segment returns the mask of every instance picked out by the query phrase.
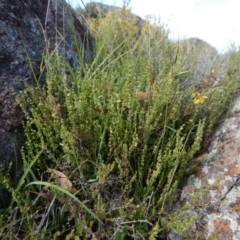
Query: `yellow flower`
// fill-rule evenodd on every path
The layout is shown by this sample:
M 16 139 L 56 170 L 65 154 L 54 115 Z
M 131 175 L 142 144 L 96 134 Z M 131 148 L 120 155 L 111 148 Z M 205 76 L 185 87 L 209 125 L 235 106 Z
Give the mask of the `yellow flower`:
M 204 78 L 203 80 L 202 78 L 202 84 L 207 86 L 208 84 L 209 86 L 210 82 L 209 80 Z
M 198 92 L 194 93 L 193 92 L 192 96 L 194 104 L 203 104 L 207 98 L 207 96 L 203 95 L 202 95 Z

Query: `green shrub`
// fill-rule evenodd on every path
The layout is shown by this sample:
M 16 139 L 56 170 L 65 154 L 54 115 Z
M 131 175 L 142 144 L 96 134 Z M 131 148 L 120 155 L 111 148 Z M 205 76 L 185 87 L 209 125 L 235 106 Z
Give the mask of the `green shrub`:
M 174 199 L 180 182 L 196 168 L 194 158 L 208 137 L 214 127 L 222 118 L 238 87 L 237 78 L 223 77 L 221 85 L 215 87 L 211 85 L 201 89 L 197 89 L 194 82 L 183 89 L 182 82 L 176 76 L 186 77 L 181 68 L 183 64 L 183 53 L 172 45 L 168 38 L 167 32 L 160 27 L 146 22 L 139 32 L 134 26 L 128 27 L 109 13 L 109 17 L 101 20 L 101 26 L 95 36 L 97 44 L 97 56 L 92 64 L 80 67 L 75 73 L 56 51 L 45 63 L 47 67 L 46 88 L 28 88 L 21 96 L 20 103 L 25 113 L 26 119 L 24 127 L 27 140 L 22 151 L 23 159 L 23 175 L 15 189 L 11 185 L 7 175 L 1 174 L 3 185 L 12 195 L 12 201 L 10 205 L 0 217 L 0 235 L 9 238 L 19 235 L 32 239 L 49 236 L 54 240 L 61 236 L 67 239 L 105 239 L 124 239 L 128 236 L 133 239 L 153 239 L 168 228 L 174 228 L 181 232 L 185 232 L 191 224 L 192 218 L 182 218 L 183 209 L 173 212 Z M 70 76 L 65 73 L 65 68 L 69 68 Z

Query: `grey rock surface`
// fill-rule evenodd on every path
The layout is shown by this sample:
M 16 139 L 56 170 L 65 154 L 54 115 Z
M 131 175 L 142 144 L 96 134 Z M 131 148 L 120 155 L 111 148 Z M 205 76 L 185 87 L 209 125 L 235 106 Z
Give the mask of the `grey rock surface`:
M 206 187 L 208 190 L 192 203 L 195 207 L 187 214 L 198 216 L 192 227 L 191 232 L 191 239 L 197 239 L 194 237 L 198 236 L 198 239 L 202 239 L 235 240 L 240 239 L 240 220 L 239 216 L 240 212 L 240 96 L 236 100 L 231 116 L 226 119 L 216 130 L 208 146 L 207 152 L 201 157 L 201 165 L 195 174 L 190 176 L 182 191 L 178 204 L 178 208 L 192 201 L 195 193 L 202 191 L 202 187 Z
M 96 18 L 100 17 L 104 17 L 109 11 L 121 10 L 123 8 L 110 5 L 105 4 L 98 2 L 89 2 L 91 3 L 87 3 L 85 7 L 85 13 L 87 17 Z M 136 19 L 136 22 L 139 27 L 144 21 L 141 17 L 132 13 L 130 15 L 131 20 L 132 19 Z
M 21 144 L 21 127 L 23 115 L 12 93 L 13 92 L 17 93 L 25 88 L 25 84 L 33 85 L 35 83 L 29 61 L 30 60 L 34 71 L 37 76 L 39 75 L 39 68 L 42 58 L 42 54 L 46 54 L 49 51 L 53 51 L 57 49 L 69 62 L 74 69 L 79 65 L 79 58 L 74 37 L 74 33 L 80 47 L 84 53 L 83 62 L 88 62 L 94 57 L 95 45 L 94 39 L 90 34 L 82 21 L 81 16 L 77 16 L 71 7 L 63 0 L 43 0 L 39 1 L 29 0 L 0 0 L 0 95 L 0 163 L 3 164 L 15 158 L 15 150 L 18 151 Z
M 212 45 L 207 42 L 203 40 L 198 38 L 195 38 L 191 37 L 193 38 L 188 38 L 181 41 L 180 41 L 184 46 L 185 44 L 185 48 L 188 52 L 189 51 L 192 49 L 197 49 L 204 50 L 209 53 L 210 52 L 211 54 L 211 52 L 215 54 L 218 54 L 218 52 Z
M 176 42 L 177 49 L 179 48 L 182 53 L 185 57 L 182 71 L 188 71 L 188 72 L 184 81 L 184 88 L 189 87 L 194 82 L 197 90 L 199 90 L 206 85 L 217 86 L 221 84 L 222 78 L 224 74 L 227 70 L 226 62 L 228 61 L 227 58 L 220 54 L 212 45 L 205 41 L 201 39 L 197 38 L 188 38 L 183 40 Z M 203 83 L 203 81 L 207 82 L 207 84 Z
M 109 11 L 112 10 L 122 9 L 119 7 L 118 7 L 101 3 L 99 2 L 90 2 L 86 4 L 85 9 L 86 15 L 87 13 L 89 17 L 95 17 L 93 18 L 102 17 Z

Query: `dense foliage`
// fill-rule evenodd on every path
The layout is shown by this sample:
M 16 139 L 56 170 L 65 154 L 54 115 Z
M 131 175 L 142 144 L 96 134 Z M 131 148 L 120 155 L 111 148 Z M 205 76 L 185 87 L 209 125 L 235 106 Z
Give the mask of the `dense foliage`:
M 199 56 L 203 49 L 186 52 L 184 44 L 171 42 L 168 37 L 168 32 L 160 25 L 147 21 L 140 24 L 130 17 L 130 11 L 126 10 L 110 12 L 103 18 L 88 20 L 89 27 L 97 42 L 96 58 L 92 64 L 81 66 L 75 72 L 56 50 L 49 58 L 45 58 L 43 69 L 47 70 L 46 87 L 27 88 L 19 100 L 26 117 L 24 124 L 26 142 L 22 151 L 23 161 L 23 175 L 17 183 L 11 182 L 11 176 L 1 173 L 2 191 L 11 193 L 12 201 L 1 210 L 0 221 L 0 235 L 6 239 L 12 239 L 16 236 L 28 239 L 42 239 L 47 236 L 54 239 L 156 239 L 170 228 L 185 234 L 194 218 L 183 214 L 185 210 L 194 206 L 194 202 L 180 210 L 173 209 L 178 189 L 183 179 L 194 171 L 198 163 L 197 154 L 206 142 L 214 127 L 221 121 L 228 110 L 239 86 L 237 67 L 240 55 L 235 51 L 226 56 L 215 55 L 203 63 Z M 205 70 L 198 74 L 205 63 Z

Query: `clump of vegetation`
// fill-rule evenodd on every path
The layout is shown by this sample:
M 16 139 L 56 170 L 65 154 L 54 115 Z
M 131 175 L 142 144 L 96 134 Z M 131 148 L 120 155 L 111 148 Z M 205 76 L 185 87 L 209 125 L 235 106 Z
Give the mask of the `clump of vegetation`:
M 226 69 L 221 79 L 221 84 L 215 85 L 206 79 L 202 79 L 203 87 L 199 88 L 198 83 L 193 78 L 191 84 L 185 84 L 191 70 L 187 56 L 180 45 L 172 44 L 168 38 L 168 32 L 159 25 L 150 24 L 147 20 L 140 29 L 134 19 L 128 19 L 129 11 L 124 10 L 118 14 L 111 12 L 105 18 L 88 21 L 97 43 L 97 54 L 92 64 L 82 66 L 75 72 L 56 50 L 44 63 L 47 70 L 46 87 L 28 88 L 21 96 L 20 103 L 26 115 L 24 126 L 26 137 L 26 142 L 22 151 L 23 161 L 23 174 L 19 182 L 13 185 L 8 175 L 1 173 L 0 178 L 4 187 L 12 196 L 12 202 L 1 211 L 0 220 L 0 236 L 9 239 L 16 237 L 30 239 L 49 237 L 53 239 L 156 239 L 168 229 L 174 229 L 180 233 L 187 232 L 194 218 L 183 215 L 185 209 L 173 210 L 177 190 L 184 177 L 194 171 L 196 164 L 194 159 L 215 126 L 227 111 L 239 85 L 236 74 L 229 75 Z M 234 53 L 234 57 L 228 63 L 227 69 L 234 69 L 238 55 Z M 71 75 L 65 74 L 67 67 Z

